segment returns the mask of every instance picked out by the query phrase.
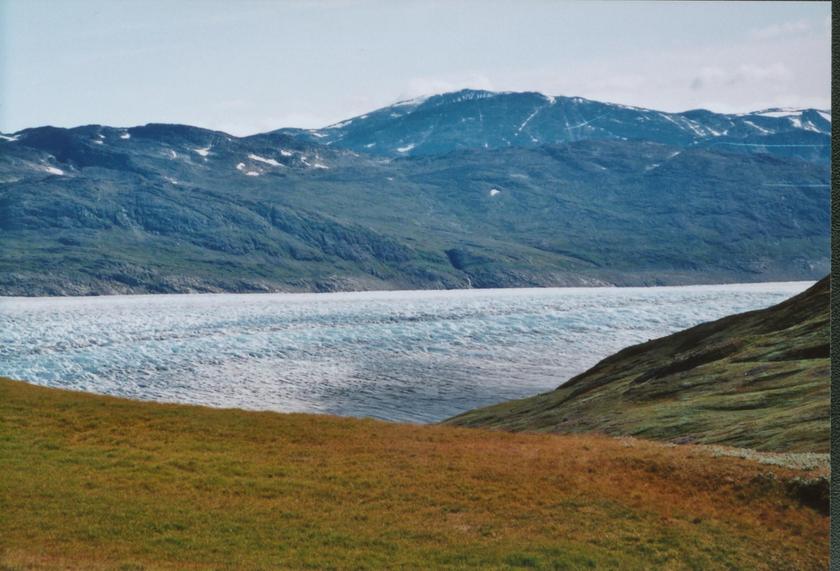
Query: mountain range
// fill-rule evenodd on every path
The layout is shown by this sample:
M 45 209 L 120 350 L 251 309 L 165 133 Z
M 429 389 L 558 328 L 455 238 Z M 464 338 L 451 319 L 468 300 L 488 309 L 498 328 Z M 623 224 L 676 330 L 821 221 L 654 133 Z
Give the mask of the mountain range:
M 290 134 L 312 142 L 346 148 L 358 152 L 392 157 L 436 155 L 462 149 L 495 149 L 569 143 L 587 140 L 642 140 L 680 147 L 694 146 L 718 148 L 729 151 L 760 152 L 828 161 L 829 156 L 826 138 L 831 134 L 831 114 L 829 110 L 778 108 L 733 115 L 715 113 L 705 110 L 671 113 L 589 100 L 579 97 L 557 97 L 534 93 L 499 93 L 464 89 L 458 92 L 409 100 L 317 130 L 283 129 L 275 132 Z
M 329 291 L 333 290 L 584 285 L 647 285 L 818 278 L 829 271 L 830 110 L 774 109 L 735 115 L 698 111 L 667 113 L 570 97 L 466 90 L 403 102 L 320 129 L 285 129 L 244 137 L 185 125 L 155 124 L 126 128 L 91 125 L 68 129 L 43 126 L 0 136 L 0 295 L 63 295 L 214 291 Z

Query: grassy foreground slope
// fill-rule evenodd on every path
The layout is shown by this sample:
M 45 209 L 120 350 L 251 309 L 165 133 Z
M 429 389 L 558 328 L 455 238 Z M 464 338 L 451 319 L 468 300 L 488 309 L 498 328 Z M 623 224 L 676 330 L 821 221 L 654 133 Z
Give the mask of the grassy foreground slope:
M 738 314 L 622 350 L 549 393 L 468 412 L 446 421 L 455 425 L 541 432 L 597 432 L 683 442 L 712 443 L 771 451 L 829 452 L 829 406 L 830 374 L 829 343 L 829 307 L 830 285 L 828 276 L 803 293 L 767 309 Z
M 0 569 L 373 569 L 500 568 L 579 569 L 824 569 L 828 559 L 828 516 L 804 503 L 801 481 L 821 474 L 727 457 L 712 458 L 704 448 L 586 435 L 568 436 L 520 434 L 298 414 L 289 415 L 138 402 L 51 389 L 0 379 Z

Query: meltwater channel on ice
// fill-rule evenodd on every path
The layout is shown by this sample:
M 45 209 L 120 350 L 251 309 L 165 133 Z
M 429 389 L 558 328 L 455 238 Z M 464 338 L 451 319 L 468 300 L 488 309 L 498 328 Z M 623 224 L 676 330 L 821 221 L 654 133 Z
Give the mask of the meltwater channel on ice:
M 140 399 L 264 410 L 328 413 L 414 422 L 434 422 L 472 408 L 550 390 L 619 349 L 733 313 L 770 306 L 806 289 L 810 282 L 640 288 L 574 288 L 369 292 L 314 294 L 207 294 L 116 296 L 77 298 L 0 298 L 0 375 L 46 385 Z

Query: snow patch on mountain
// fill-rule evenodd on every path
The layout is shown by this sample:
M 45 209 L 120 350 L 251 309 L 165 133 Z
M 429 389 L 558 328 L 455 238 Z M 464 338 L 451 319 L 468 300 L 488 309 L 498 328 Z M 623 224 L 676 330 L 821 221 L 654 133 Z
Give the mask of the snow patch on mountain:
M 501 92 L 479 91 L 465 90 L 451 99 L 447 99 L 447 103 L 456 103 L 465 101 L 469 101 L 492 98 L 501 95 L 505 95 L 506 93 Z
M 774 118 L 791 117 L 798 117 L 802 115 L 803 110 L 794 108 L 774 108 L 751 113 L 751 115 L 755 115 Z
M 705 137 L 706 135 L 700 127 L 695 121 L 686 118 L 686 124 L 697 136 L 701 137 Z
M 744 120 L 744 124 L 748 125 L 754 128 L 759 131 L 763 134 L 770 134 L 773 132 L 772 131 L 764 128 L 751 121 L 747 120 Z
M 340 129 L 345 127 L 353 123 L 353 119 L 350 119 L 343 121 L 327 126 L 326 129 Z
M 276 167 L 285 166 L 280 163 L 274 159 L 267 158 L 254 154 L 249 154 L 248 157 L 249 159 L 267 164 Z
M 810 121 L 803 121 L 802 120 L 801 125 L 804 130 L 820 133 L 822 133 L 822 131 L 818 128 Z
M 684 125 L 675 120 L 670 114 L 662 113 L 660 111 L 659 115 L 663 118 L 677 126 L 678 128 L 683 129 L 684 129 Z
M 537 107 L 520 125 L 517 130 L 517 136 L 524 128 L 539 112 L 543 108 Z
M 606 113 L 585 121 L 576 125 L 573 125 L 567 126 L 567 129 L 576 129 L 581 128 L 588 125 L 593 122 L 598 120 L 604 117 L 609 114 L 607 114 Z
M 391 108 L 397 107 L 414 106 L 418 106 L 426 101 L 430 96 L 420 96 L 405 100 L 399 101 L 390 106 Z

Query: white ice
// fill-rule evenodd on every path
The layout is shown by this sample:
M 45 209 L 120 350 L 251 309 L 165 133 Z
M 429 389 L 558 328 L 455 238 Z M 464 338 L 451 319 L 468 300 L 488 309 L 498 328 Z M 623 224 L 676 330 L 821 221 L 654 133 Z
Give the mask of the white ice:
M 773 132 L 760 126 L 751 121 L 745 120 L 744 119 L 744 123 L 754 128 L 759 131 L 763 134 L 769 134 Z
M 284 411 L 324 412 L 422 422 L 436 421 L 474 407 L 551 390 L 621 348 L 726 315 L 772 305 L 807 288 L 808 282 L 654 288 L 548 288 L 492 290 L 404 291 L 319 294 L 223 294 L 38 298 L 0 298 L 0 374 L 40 384 L 145 399 Z
M 285 166 L 280 163 L 274 159 L 267 158 L 259 156 L 255 154 L 249 154 L 248 157 L 249 159 L 267 164 L 273 166 L 278 167 Z

